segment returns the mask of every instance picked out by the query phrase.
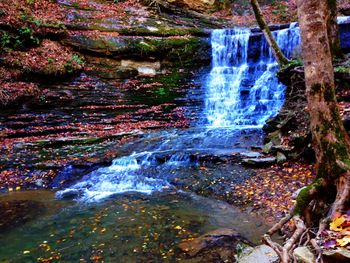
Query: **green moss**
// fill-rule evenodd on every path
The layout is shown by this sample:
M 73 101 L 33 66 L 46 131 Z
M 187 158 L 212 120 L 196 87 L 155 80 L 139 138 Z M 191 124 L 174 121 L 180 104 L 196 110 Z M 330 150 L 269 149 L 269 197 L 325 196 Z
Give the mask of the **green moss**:
M 314 190 L 320 191 L 322 188 L 322 179 L 316 179 L 312 184 L 302 189 L 299 193 L 297 197 L 296 204 L 294 211 L 294 214 L 302 214 L 305 209 L 309 204 L 312 199 L 311 192 L 311 190 L 316 189 Z
M 121 35 L 125 35 L 132 36 L 130 35 L 141 36 L 163 37 L 180 36 L 192 35 L 195 36 L 203 36 L 208 34 L 201 28 L 187 27 L 182 27 L 184 28 L 178 27 L 173 27 L 154 25 L 156 26 L 150 25 L 158 30 L 154 31 L 152 29 L 152 32 L 149 28 L 145 27 L 129 28 L 124 28 L 118 29 L 118 31 Z
M 296 204 L 294 211 L 294 214 L 302 214 L 303 211 L 307 206 L 310 202 L 311 200 L 310 191 L 312 188 L 312 186 L 311 185 L 302 189 L 299 193 L 297 197 Z

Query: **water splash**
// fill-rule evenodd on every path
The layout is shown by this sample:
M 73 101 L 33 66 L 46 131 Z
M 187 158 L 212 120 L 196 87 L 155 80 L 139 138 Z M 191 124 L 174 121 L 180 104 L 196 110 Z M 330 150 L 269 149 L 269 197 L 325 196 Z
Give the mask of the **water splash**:
M 338 24 L 346 24 L 350 23 L 350 16 L 339 16 L 341 17 L 337 17 L 337 20 Z
M 284 86 L 278 82 L 276 74 L 278 66 L 266 42 L 262 39 L 258 44 L 258 53 L 256 58 L 252 58 L 249 52 L 252 42 L 250 40 L 252 35 L 249 29 L 226 29 L 224 30 L 214 30 L 212 34 L 212 68 L 205 86 L 206 90 L 205 112 L 207 119 L 207 126 L 203 129 L 198 127 L 191 130 L 160 133 L 155 137 L 141 139 L 141 142 L 133 142 L 132 150 L 134 153 L 114 160 L 111 166 L 98 169 L 87 175 L 79 182 L 64 190 L 57 193 L 58 198 L 71 197 L 88 202 L 101 200 L 113 195 L 126 192 L 133 192 L 150 193 L 170 187 L 166 179 L 168 175 L 176 173 L 179 167 L 187 167 L 191 165 L 191 156 L 200 152 L 208 154 L 223 154 L 232 153 L 232 146 L 236 147 L 237 151 L 251 147 L 253 137 L 256 142 L 259 136 L 255 135 L 250 138 L 248 132 L 242 129 L 250 127 L 255 128 L 259 127 L 271 116 L 275 115 L 284 102 Z M 295 23 L 288 28 L 273 33 L 277 42 L 288 57 L 292 55 L 293 50 L 299 43 L 298 29 Z
M 277 114 L 284 101 L 284 86 L 278 82 L 276 74 L 278 69 L 278 65 L 274 57 L 265 40 L 262 38 L 259 44 L 260 48 L 257 61 L 248 55 L 251 44 L 250 40 L 251 34 L 250 30 L 246 29 L 233 29 L 228 30 L 214 30 L 211 37 L 212 45 L 212 69 L 209 75 L 207 85 L 205 112 L 207 118 L 208 126 L 216 128 L 219 127 L 231 127 L 235 128 L 260 127 L 264 124 L 267 119 Z M 292 23 L 289 28 L 273 32 L 278 44 L 287 57 L 291 57 L 294 49 L 300 44 L 299 31 L 296 23 Z
M 150 177 L 144 174 L 143 166 L 150 167 L 153 160 L 152 159 L 152 153 L 148 152 L 139 153 L 115 159 L 111 166 L 100 168 L 85 176 L 81 181 L 66 189 L 57 193 L 57 198 L 72 197 L 89 202 L 101 200 L 114 194 L 128 192 L 139 192 L 148 194 L 156 190 L 160 190 L 168 185 L 164 180 Z

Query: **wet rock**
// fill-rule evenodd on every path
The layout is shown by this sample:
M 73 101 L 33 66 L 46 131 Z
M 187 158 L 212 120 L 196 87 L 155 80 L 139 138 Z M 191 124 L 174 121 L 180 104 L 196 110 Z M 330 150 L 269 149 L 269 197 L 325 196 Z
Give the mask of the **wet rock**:
M 276 158 L 274 157 L 268 157 L 264 158 L 247 158 L 242 160 L 242 164 L 244 165 L 256 167 L 264 167 L 269 166 L 275 163 L 276 162 Z
M 304 246 L 302 247 L 298 247 L 294 250 L 293 254 L 299 262 L 306 263 L 312 263 L 316 262 L 316 259 L 314 255 L 310 250 L 308 247 Z
M 244 251 L 240 256 L 237 261 L 239 263 L 251 263 L 255 262 L 264 263 L 277 263 L 280 261 L 278 256 L 274 250 L 270 247 L 266 245 L 262 245 L 255 247 L 251 250 Z
M 327 250 L 323 252 L 323 254 L 325 257 L 325 262 L 344 262 L 349 262 L 350 260 L 350 251 L 346 249 L 342 248 L 337 248 L 334 250 Z
M 276 159 L 277 163 L 282 163 L 286 161 L 287 159 L 287 157 L 281 152 L 277 152 L 277 154 Z
M 82 51 L 95 53 L 104 56 L 109 56 L 111 55 L 128 58 L 133 57 L 140 59 L 148 59 L 151 57 L 162 59 L 168 61 L 182 61 L 185 65 L 189 60 L 202 63 L 210 63 L 210 55 L 211 49 L 210 44 L 207 38 L 195 37 L 170 38 L 150 37 L 125 37 L 110 35 L 106 35 L 94 37 L 83 35 L 85 34 L 73 34 L 64 40 L 64 43 L 77 48 Z M 168 54 L 165 57 L 164 54 Z
M 243 152 L 239 154 L 242 156 L 252 158 L 257 158 L 262 156 L 262 154 L 258 152 L 254 152 L 253 151 L 249 152 Z
M 224 247 L 229 248 L 232 253 L 236 251 L 237 244 L 242 242 L 248 244 L 250 243 L 244 239 L 236 230 L 230 229 L 222 228 L 224 229 L 218 229 L 207 233 L 199 237 L 192 240 L 185 241 L 179 244 L 179 248 L 188 255 L 192 257 L 196 256 L 200 253 L 205 251 L 219 249 Z M 227 258 L 227 252 L 221 253 L 221 257 Z
M 25 200 L 15 200 L 9 201 L 0 202 L 0 232 L 3 232 L 12 228 L 12 227 L 21 225 L 35 218 L 43 212 L 44 207 L 41 203 L 33 201 Z

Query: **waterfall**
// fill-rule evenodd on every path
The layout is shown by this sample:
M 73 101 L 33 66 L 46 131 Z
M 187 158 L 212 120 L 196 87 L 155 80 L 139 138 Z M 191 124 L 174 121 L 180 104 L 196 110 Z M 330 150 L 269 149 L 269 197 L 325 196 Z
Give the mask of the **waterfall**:
M 252 33 L 249 29 L 221 29 L 213 31 L 211 36 L 212 50 L 212 68 L 208 77 L 205 107 L 205 113 L 207 120 L 208 126 L 216 128 L 221 127 L 243 128 L 252 127 L 261 127 L 268 118 L 277 114 L 284 101 L 284 86 L 278 82 L 277 75 L 278 65 L 265 41 L 262 37 L 259 44 L 258 59 L 249 56 L 249 49 L 257 47 L 252 47 L 251 37 Z M 285 55 L 290 58 L 294 49 L 297 47 L 300 41 L 299 30 L 296 23 L 292 23 L 289 28 L 273 32 L 275 38 Z
M 214 30 L 211 37 L 212 45 L 212 68 L 205 86 L 205 113 L 207 120 L 207 125 L 204 129 L 200 127 L 183 131 L 179 130 L 171 132 L 167 131 L 156 135 L 150 134 L 144 138 L 132 143 L 132 154 L 115 159 L 111 166 L 100 168 L 86 175 L 77 183 L 62 191 L 57 191 L 57 198 L 72 197 L 85 202 L 98 201 L 115 194 L 127 192 L 134 192 L 149 193 L 171 187 L 167 181 L 169 177 L 179 172 L 179 168 L 187 169 L 193 164 L 190 157 L 201 152 L 207 154 L 232 154 L 234 145 L 238 151 L 243 151 L 253 143 L 247 134 L 236 128 L 259 127 L 271 116 L 275 115 L 284 102 L 284 86 L 278 82 L 276 74 L 278 66 L 266 42 L 260 35 L 260 39 L 252 41 L 253 35 L 249 29 L 227 29 L 223 30 Z M 299 44 L 298 28 L 294 22 L 289 28 L 273 32 L 277 42 L 288 57 L 292 56 L 293 49 Z M 254 140 L 256 144 L 257 138 L 255 134 Z

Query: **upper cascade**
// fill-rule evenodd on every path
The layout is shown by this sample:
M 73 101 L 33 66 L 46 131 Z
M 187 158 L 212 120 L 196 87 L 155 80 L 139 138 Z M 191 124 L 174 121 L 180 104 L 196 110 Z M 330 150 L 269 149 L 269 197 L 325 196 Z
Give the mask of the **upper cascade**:
M 252 32 L 248 29 L 222 29 L 213 31 L 211 36 L 212 54 L 212 68 L 206 84 L 206 94 L 205 113 L 208 127 L 256 128 L 261 127 L 267 119 L 277 114 L 284 101 L 284 85 L 278 82 L 277 75 L 278 65 L 265 39 L 261 38 L 259 45 L 260 49 L 258 59 L 251 56 L 249 51 L 253 44 L 255 49 L 257 44 L 250 41 Z M 300 43 L 299 30 L 296 23 L 292 23 L 289 28 L 273 32 L 275 39 L 285 55 L 290 58 L 296 48 Z

